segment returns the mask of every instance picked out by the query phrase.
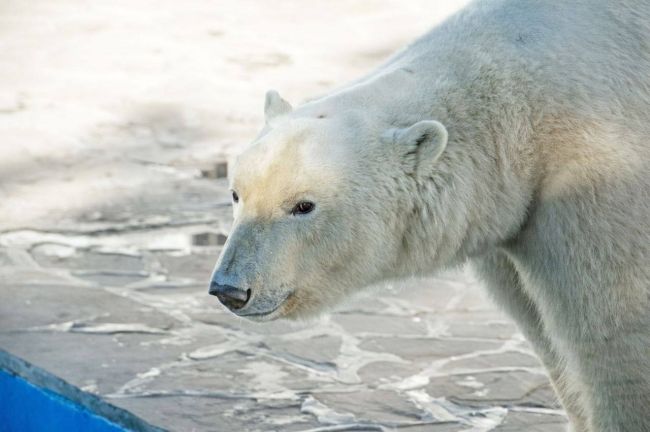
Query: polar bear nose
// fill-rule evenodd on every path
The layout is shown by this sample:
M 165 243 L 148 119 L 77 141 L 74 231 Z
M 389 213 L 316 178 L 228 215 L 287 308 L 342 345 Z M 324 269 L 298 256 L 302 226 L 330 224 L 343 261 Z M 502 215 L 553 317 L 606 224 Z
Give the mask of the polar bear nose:
M 245 290 L 229 285 L 225 285 L 219 284 L 212 280 L 209 291 L 209 294 L 217 296 L 221 303 L 233 311 L 240 309 L 246 305 L 251 295 L 251 289 Z

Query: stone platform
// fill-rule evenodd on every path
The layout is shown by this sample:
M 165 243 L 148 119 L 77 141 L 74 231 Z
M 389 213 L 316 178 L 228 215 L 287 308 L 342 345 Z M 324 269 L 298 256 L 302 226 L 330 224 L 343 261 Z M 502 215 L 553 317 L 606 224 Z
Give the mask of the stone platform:
M 216 245 L 192 245 L 192 239 L 219 238 L 213 226 L 204 222 L 192 224 L 183 224 L 146 222 L 90 228 L 77 232 L 56 233 L 22 230 L 0 234 L 0 298 L 0 348 L 41 367 L 81 389 L 129 411 L 153 425 L 175 431 L 306 431 L 310 430 L 505 431 L 562 431 L 565 421 L 541 366 L 512 324 L 491 305 L 468 270 L 376 289 L 317 322 L 296 324 L 277 322 L 259 325 L 236 318 L 222 309 L 214 297 L 207 296 L 207 279 L 220 247 Z

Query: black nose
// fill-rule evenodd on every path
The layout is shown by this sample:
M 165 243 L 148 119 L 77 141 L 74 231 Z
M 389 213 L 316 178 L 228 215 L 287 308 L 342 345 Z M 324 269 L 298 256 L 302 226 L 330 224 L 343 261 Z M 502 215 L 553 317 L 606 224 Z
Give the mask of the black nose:
M 245 290 L 228 285 L 221 285 L 213 281 L 210 286 L 209 294 L 217 296 L 220 301 L 223 304 L 231 310 L 237 310 L 242 308 L 248 301 L 251 295 L 251 289 Z

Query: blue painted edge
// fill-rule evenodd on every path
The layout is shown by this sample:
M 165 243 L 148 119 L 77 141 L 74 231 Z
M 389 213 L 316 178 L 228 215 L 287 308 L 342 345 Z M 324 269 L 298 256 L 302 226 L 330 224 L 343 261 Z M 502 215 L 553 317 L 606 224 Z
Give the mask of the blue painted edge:
M 0 375 L 7 375 L 3 378 L 12 377 L 22 380 L 32 387 L 48 393 L 49 397 L 53 397 L 77 406 L 83 411 L 102 419 L 109 425 L 112 425 L 118 429 L 98 429 L 98 431 L 105 432 L 131 431 L 136 432 L 165 432 L 165 430 L 152 425 L 128 411 L 110 404 L 97 396 L 83 391 L 60 378 L 6 351 L 0 349 Z M 4 405 L 4 394 L 0 392 L 0 403 Z M 44 430 L 80 430 L 78 429 L 54 429 L 49 427 Z M 0 412 L 0 430 L 4 431 L 1 414 Z M 0 404 L 0 409 L 4 409 Z
M 125 429 L 89 411 L 82 406 L 76 404 L 48 390 L 37 387 L 20 377 L 0 370 L 0 424 L 4 432 L 37 432 L 41 431 L 62 432 L 78 431 L 107 432 L 125 432 Z

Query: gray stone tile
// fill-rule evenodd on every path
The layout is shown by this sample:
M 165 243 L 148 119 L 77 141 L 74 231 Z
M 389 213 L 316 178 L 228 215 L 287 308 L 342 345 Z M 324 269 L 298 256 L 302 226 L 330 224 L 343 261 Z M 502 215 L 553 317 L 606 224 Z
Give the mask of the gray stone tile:
M 144 419 L 163 426 L 168 430 L 180 432 L 193 431 L 220 432 L 227 431 L 266 432 L 275 431 L 282 432 L 303 431 L 322 426 L 311 416 L 300 413 L 300 401 L 260 401 L 252 399 L 245 399 L 210 397 L 160 396 L 114 399 L 108 399 L 111 403 L 141 415 Z
M 479 355 L 468 358 L 452 359 L 441 368 L 442 371 L 473 370 L 506 368 L 504 369 L 523 368 L 542 369 L 542 365 L 538 359 L 532 355 L 526 354 L 519 352 L 504 352 L 500 353 Z
M 268 337 L 263 339 L 263 344 L 269 348 L 274 354 L 298 363 L 303 363 L 315 368 L 322 368 L 326 370 L 336 368 L 336 359 L 340 353 L 341 339 L 340 337 L 324 335 L 319 335 L 308 339 L 294 340 L 284 340 L 280 337 Z
M 216 248 L 212 253 L 184 255 L 174 255 L 158 253 L 152 255 L 152 259 L 155 259 L 159 264 L 161 269 L 165 271 L 169 278 L 174 278 L 191 279 L 201 283 L 205 286 L 206 293 L 210 277 L 220 250 Z
M 110 293 L 100 289 L 84 286 L 60 285 L 54 284 L 0 285 L 0 296 L 3 300 L 0 304 L 0 331 L 4 332 L 22 329 L 29 329 L 72 322 L 87 323 L 126 323 L 141 324 L 163 330 L 169 329 L 178 323 L 175 319 L 124 297 Z
M 500 344 L 490 341 L 486 341 L 474 340 L 474 341 L 417 337 L 413 338 L 387 337 L 371 337 L 364 340 L 359 346 L 363 349 L 373 351 L 393 353 L 404 359 L 420 362 L 429 362 L 437 359 L 457 356 L 470 353 L 479 350 L 483 350 L 496 349 Z
M 63 268 L 88 271 L 91 270 L 109 270 L 125 272 L 136 272 L 145 270 L 146 264 L 142 256 L 113 253 L 105 253 L 89 250 L 79 250 L 67 248 L 63 246 L 54 244 L 42 244 L 32 248 L 31 253 L 35 261 L 41 266 L 47 268 Z
M 378 362 L 373 362 L 362 367 L 358 372 L 363 382 L 371 386 L 377 386 L 391 382 L 400 381 L 412 375 L 418 371 L 411 363 L 401 363 L 380 361 Z
M 26 333 L 0 333 L 0 346 L 7 351 L 43 368 L 76 386 L 98 394 L 106 394 L 114 392 L 138 374 L 147 372 L 153 367 L 177 358 L 180 354 L 178 347 L 170 346 L 153 350 L 146 343 L 161 337 L 160 335 L 125 334 L 121 335 L 106 335 L 71 333 L 30 332 Z
M 351 413 L 358 422 L 374 422 L 389 425 L 406 424 L 421 421 L 423 413 L 412 403 L 394 392 L 385 390 L 362 390 L 342 393 L 323 393 L 315 392 L 314 397 L 323 404 L 339 413 Z
M 493 430 L 496 432 L 519 432 L 523 431 L 530 432 L 567 432 L 566 418 L 562 415 L 531 412 L 510 411 L 502 424 L 498 426 Z
M 369 314 L 349 313 L 347 314 L 336 314 L 333 318 L 334 322 L 342 325 L 346 331 L 355 334 L 374 334 L 397 335 L 417 335 L 424 336 L 427 330 L 424 324 L 416 316 L 405 317 L 395 316 L 388 319 L 382 314 Z
M 553 408 L 559 408 L 556 398 L 546 376 L 534 373 L 512 370 L 508 370 L 500 372 L 487 372 L 462 375 L 450 375 L 432 378 L 426 388 L 428 393 L 433 397 L 444 397 L 454 402 L 465 406 L 480 407 L 487 407 L 495 404 L 503 406 L 517 405 Z

